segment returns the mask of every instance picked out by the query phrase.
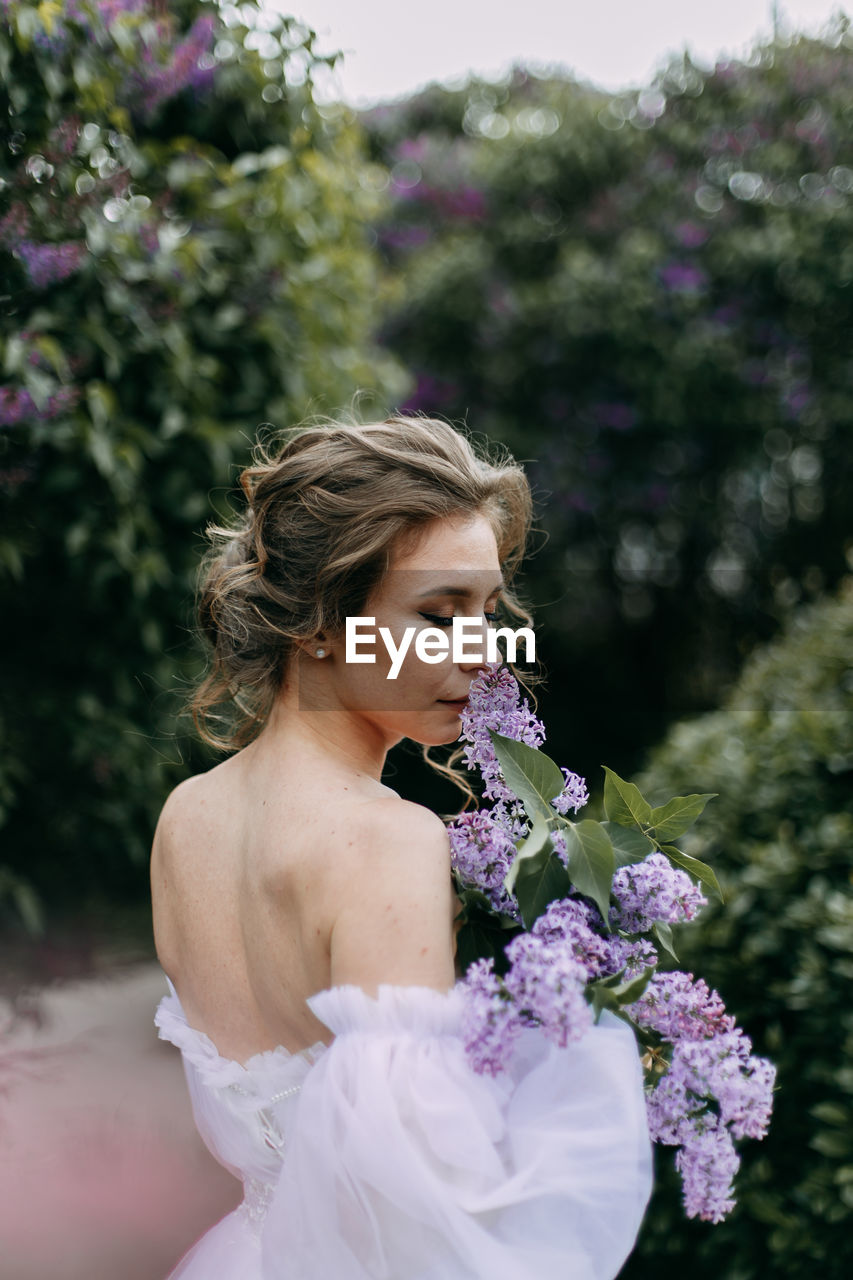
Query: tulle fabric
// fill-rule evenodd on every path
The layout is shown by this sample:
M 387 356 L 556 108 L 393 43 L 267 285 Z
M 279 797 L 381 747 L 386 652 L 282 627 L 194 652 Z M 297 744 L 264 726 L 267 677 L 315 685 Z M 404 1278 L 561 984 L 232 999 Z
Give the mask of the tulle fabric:
M 463 992 L 386 985 L 373 998 L 354 985 L 330 988 L 307 1001 L 315 1015 L 336 1035 L 330 1047 L 314 1046 L 302 1056 L 275 1049 L 242 1066 L 219 1057 L 208 1039 L 200 1060 L 198 1034 L 183 1023 L 182 1055 L 201 1133 L 216 1157 L 245 1179 L 246 1201 L 197 1242 L 167 1280 L 529 1280 L 614 1280 L 634 1242 L 651 1189 L 652 1166 L 638 1054 L 630 1027 L 608 1014 L 577 1043 L 559 1050 L 533 1028 L 522 1033 L 508 1072 L 496 1078 L 478 1075 L 469 1067 L 462 1042 Z M 171 1011 L 181 1023 L 175 988 Z M 163 1035 L 180 1027 L 159 1024 Z M 243 1108 L 233 1105 L 234 1084 Z M 238 1130 L 246 1144 L 240 1155 Z

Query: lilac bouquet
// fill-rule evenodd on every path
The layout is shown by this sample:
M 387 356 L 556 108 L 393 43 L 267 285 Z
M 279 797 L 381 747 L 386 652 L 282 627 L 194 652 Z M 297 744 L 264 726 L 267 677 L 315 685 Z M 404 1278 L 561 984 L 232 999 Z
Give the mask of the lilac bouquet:
M 588 802 L 587 788 L 582 778 L 558 766 L 539 749 L 546 736 L 510 670 L 496 663 L 474 681 L 461 721 L 465 763 L 481 773 L 485 806 L 458 816 L 449 826 L 454 877 L 463 908 L 456 949 L 468 1005 L 466 1051 L 475 1070 L 495 1075 L 507 1065 L 521 1027 L 535 1025 L 558 1046 L 580 1039 L 605 1008 L 630 1023 L 643 1049 L 649 1129 L 653 1141 L 675 1147 L 686 1215 L 719 1223 L 735 1205 L 732 1183 L 740 1162 L 733 1140 L 764 1137 L 770 1117 L 776 1068 L 767 1060 L 752 1055 L 750 1041 L 727 1013 L 719 995 L 689 973 L 659 970 L 660 950 L 677 963 L 671 926 L 691 921 L 707 902 L 703 889 L 722 898 L 713 870 L 672 844 L 700 815 L 711 794 L 677 797 L 653 809 L 636 787 L 605 767 L 604 821 L 570 819 Z

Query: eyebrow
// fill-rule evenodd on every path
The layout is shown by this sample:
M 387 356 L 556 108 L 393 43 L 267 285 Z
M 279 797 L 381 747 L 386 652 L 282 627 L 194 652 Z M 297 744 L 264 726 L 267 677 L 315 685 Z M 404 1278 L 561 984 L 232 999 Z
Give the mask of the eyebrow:
M 422 599 L 437 595 L 460 597 L 466 598 L 474 594 L 474 591 L 462 587 L 446 585 L 447 586 L 437 586 L 421 594 L 418 598 Z M 490 596 L 505 588 L 505 583 L 502 578 L 491 590 L 487 595 Z

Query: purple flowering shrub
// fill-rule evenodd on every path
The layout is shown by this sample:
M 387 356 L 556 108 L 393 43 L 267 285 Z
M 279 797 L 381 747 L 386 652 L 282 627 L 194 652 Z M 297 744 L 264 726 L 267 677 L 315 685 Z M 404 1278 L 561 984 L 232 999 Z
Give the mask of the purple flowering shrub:
M 199 537 L 211 510 L 225 517 L 231 466 L 249 461 L 252 424 L 299 421 L 307 406 L 345 404 L 355 388 L 389 390 L 401 376 L 372 342 L 375 268 L 363 226 L 375 213 L 378 193 L 362 184 L 360 139 L 349 112 L 315 103 L 315 88 L 335 56 L 316 53 L 308 26 L 250 3 L 236 7 L 203 0 L 81 0 L 63 4 L 0 0 L 0 115 L 5 123 L 0 163 L 0 486 L 0 614 L 21 620 L 5 629 L 6 665 L 17 674 L 0 698 L 5 750 L 0 757 L 0 906 L 38 932 L 36 900 L 47 918 L 89 900 L 111 915 L 115 899 L 143 895 L 151 814 L 185 772 L 205 768 L 209 759 L 181 712 L 181 693 L 200 662 L 187 638 L 184 611 L 197 571 Z M 18 696 L 23 686 L 40 689 L 37 705 Z M 150 743 L 166 740 L 182 744 L 161 754 Z M 62 655 L 56 650 L 57 618 L 62 620 Z
M 671 926 L 692 921 L 707 903 L 703 888 L 720 895 L 714 872 L 670 843 L 693 824 L 711 795 L 684 796 L 652 809 L 635 786 L 606 769 L 605 822 L 571 819 L 589 800 L 585 780 L 558 766 L 539 750 L 546 735 L 510 671 L 496 663 L 473 682 L 462 718 L 463 756 L 469 768 L 479 770 L 488 805 L 458 816 L 449 826 L 452 866 L 463 909 L 457 952 L 468 1003 L 466 1050 L 476 1071 L 495 1075 L 507 1068 L 524 1027 L 535 1027 L 561 1048 L 581 1038 L 605 1008 L 631 1024 L 644 1051 L 649 1131 L 654 1142 L 675 1147 L 686 1215 L 719 1223 L 734 1206 L 733 1179 L 740 1165 L 734 1139 L 763 1138 L 770 1118 L 776 1070 L 768 1060 L 752 1056 L 751 1044 L 714 991 L 688 973 L 659 970 L 659 947 L 676 959 Z

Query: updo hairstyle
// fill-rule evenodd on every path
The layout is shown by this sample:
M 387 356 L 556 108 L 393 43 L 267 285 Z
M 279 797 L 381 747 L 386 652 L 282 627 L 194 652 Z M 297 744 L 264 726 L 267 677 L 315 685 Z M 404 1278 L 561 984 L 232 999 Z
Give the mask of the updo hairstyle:
M 263 727 L 297 644 L 344 630 L 346 616 L 363 614 L 366 601 L 389 567 L 393 547 L 409 550 L 426 524 L 440 517 L 484 515 L 492 522 L 503 572 L 508 588 L 524 554 L 532 516 L 531 494 L 525 473 L 502 445 L 478 451 L 467 435 L 443 421 L 420 416 L 397 416 L 378 423 L 329 422 L 293 429 L 254 450 L 254 462 L 238 478 L 248 506 L 234 527 L 209 526 L 211 546 L 202 566 L 198 604 L 199 627 L 212 648 L 212 665 L 189 704 L 199 733 L 210 745 L 235 751 L 252 740 Z M 503 592 L 503 607 L 529 627 L 531 616 L 509 588 Z

